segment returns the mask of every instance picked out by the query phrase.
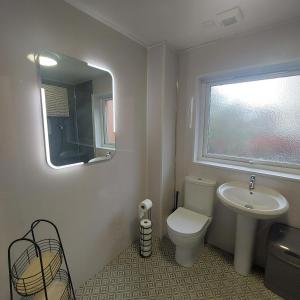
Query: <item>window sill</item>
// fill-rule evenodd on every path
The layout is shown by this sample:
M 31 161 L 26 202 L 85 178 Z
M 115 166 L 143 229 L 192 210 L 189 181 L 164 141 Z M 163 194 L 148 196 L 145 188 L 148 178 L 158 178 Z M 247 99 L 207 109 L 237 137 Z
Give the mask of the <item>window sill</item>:
M 193 161 L 194 164 L 199 165 L 207 166 L 211 167 L 231 170 L 246 173 L 251 173 L 258 174 L 263 176 L 274 177 L 286 180 L 299 182 L 300 180 L 300 170 L 281 168 L 277 167 L 276 169 L 271 169 L 271 167 L 267 169 L 267 166 L 255 166 L 245 164 L 243 165 L 231 164 L 226 162 L 222 162 L 206 160 L 202 159 L 203 160 Z
M 104 146 L 100 146 L 98 147 L 97 145 L 96 149 L 98 150 L 102 150 L 115 151 L 115 148 Z

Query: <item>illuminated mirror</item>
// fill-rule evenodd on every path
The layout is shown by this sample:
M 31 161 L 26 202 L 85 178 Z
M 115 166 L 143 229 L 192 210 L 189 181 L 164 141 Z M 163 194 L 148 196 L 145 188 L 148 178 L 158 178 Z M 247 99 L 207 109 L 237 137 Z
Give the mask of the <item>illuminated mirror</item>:
M 41 80 L 41 92 L 45 140 L 46 154 L 47 161 L 50 166 L 54 168 L 59 168 L 81 164 L 92 163 L 110 160 L 115 152 L 115 127 L 114 110 L 113 87 L 113 79 L 111 75 L 108 71 L 91 66 L 84 62 L 74 58 L 48 51 L 43 51 L 36 55 L 31 54 L 27 56 L 29 59 L 36 62 L 39 68 Z

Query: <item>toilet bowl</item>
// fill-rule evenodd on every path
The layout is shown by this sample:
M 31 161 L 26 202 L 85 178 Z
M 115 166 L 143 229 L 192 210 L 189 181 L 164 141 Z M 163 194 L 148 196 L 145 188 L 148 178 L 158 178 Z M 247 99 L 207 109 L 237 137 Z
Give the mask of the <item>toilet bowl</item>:
M 190 210 L 180 207 L 173 213 L 168 217 L 167 222 L 168 234 L 170 239 L 176 246 L 176 251 L 175 258 L 178 264 L 187 267 L 191 267 L 196 260 L 199 256 L 204 245 L 204 237 L 207 231 L 209 225 L 211 221 L 211 218 L 205 216 L 194 212 Z
M 216 181 L 188 176 L 185 181 L 185 192 L 184 207 L 180 207 L 167 217 L 167 225 L 168 235 L 170 239 L 176 246 L 176 251 L 175 258 L 178 264 L 187 267 L 191 267 L 198 258 L 204 246 L 204 238 L 208 228 L 212 220 L 213 200 L 215 192 Z

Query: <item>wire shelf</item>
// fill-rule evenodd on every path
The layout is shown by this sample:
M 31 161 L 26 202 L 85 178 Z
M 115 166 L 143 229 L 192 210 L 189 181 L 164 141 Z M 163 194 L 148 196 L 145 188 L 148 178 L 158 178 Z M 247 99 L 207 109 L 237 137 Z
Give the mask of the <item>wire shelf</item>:
M 22 295 L 21 299 L 40 300 L 75 300 L 76 298 L 65 253 L 58 229 L 54 223 L 48 220 L 42 219 L 38 219 L 31 223 L 30 228 L 22 237 L 13 241 L 8 248 L 8 260 L 10 288 L 10 300 L 14 300 L 14 298 L 20 299 L 17 295 Z M 50 232 L 40 229 L 41 224 L 56 233 L 56 239 L 50 237 Z M 12 255 L 19 257 L 12 264 Z M 47 238 L 41 239 L 42 235 Z M 29 242 L 30 246 L 26 247 Z M 18 252 L 22 254 L 17 255 Z M 37 236 L 40 238 L 38 241 Z
M 45 239 L 37 242 L 37 244 L 40 248 L 41 252 L 41 260 L 38 254 L 35 245 L 31 244 L 19 257 L 13 265 L 11 271 L 11 276 L 16 292 L 22 296 L 26 296 L 34 294 L 44 289 L 43 273 L 44 273 L 45 285 L 48 286 L 52 282 L 62 263 L 62 253 L 60 243 L 54 239 Z M 43 270 L 41 266 L 41 261 L 42 261 Z
M 68 274 L 65 270 L 61 269 L 56 273 L 56 274 L 52 282 L 48 285 L 46 290 L 47 290 L 48 299 L 55 300 L 68 300 L 72 299 L 76 300 L 72 297 L 72 291 Z M 44 290 L 43 290 L 38 293 L 34 295 L 23 297 L 22 300 L 44 300 L 45 298 L 45 294 Z

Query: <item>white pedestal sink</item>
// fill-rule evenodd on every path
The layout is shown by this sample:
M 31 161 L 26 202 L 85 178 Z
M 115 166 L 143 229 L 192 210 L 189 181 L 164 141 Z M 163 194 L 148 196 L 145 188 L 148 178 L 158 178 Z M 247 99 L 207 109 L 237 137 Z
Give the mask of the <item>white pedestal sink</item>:
M 237 272 L 243 275 L 249 274 L 252 264 L 252 258 L 254 243 L 257 219 L 270 219 L 275 218 L 285 213 L 289 209 L 289 204 L 284 196 L 272 189 L 260 186 L 256 186 L 254 190 L 250 194 L 248 183 L 242 182 L 230 182 L 219 186 L 217 193 L 218 197 L 225 206 L 237 213 L 237 222 L 235 248 L 234 259 L 234 267 Z

